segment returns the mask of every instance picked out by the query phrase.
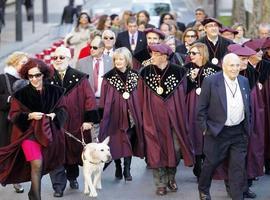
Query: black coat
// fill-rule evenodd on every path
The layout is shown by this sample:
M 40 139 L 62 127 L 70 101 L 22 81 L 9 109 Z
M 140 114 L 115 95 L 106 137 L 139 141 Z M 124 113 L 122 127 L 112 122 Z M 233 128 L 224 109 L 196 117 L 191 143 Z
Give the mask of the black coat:
M 8 114 L 10 107 L 10 102 L 8 102 L 8 97 L 11 96 L 10 92 L 9 92 L 4 74 L 1 74 L 0 77 L 0 131 L 1 129 L 0 136 L 0 147 L 6 146 L 10 141 L 11 128 L 11 124 L 9 120 L 8 119 Z M 9 74 L 7 74 L 11 87 L 12 88 L 13 83 L 17 81 L 19 79 Z
M 147 47 L 147 42 L 146 37 L 144 33 L 140 31 L 138 31 L 138 36 L 135 50 L 132 52 L 130 42 L 129 35 L 128 31 L 123 31 L 125 32 L 120 32 L 117 37 L 115 45 L 116 48 L 125 47 L 127 47 L 132 53 L 133 55 L 141 51 Z

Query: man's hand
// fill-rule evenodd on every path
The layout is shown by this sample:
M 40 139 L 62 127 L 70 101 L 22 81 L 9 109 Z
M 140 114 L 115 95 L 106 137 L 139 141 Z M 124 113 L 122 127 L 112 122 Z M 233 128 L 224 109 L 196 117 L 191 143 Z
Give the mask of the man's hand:
M 52 121 L 55 117 L 57 115 L 54 113 L 50 113 L 45 115 L 51 118 Z
M 28 119 L 31 120 L 40 120 L 44 114 L 45 113 L 37 112 L 33 112 L 28 114 Z
M 85 131 L 86 130 L 90 130 L 92 128 L 93 124 L 89 122 L 84 122 L 82 125 L 82 130 Z

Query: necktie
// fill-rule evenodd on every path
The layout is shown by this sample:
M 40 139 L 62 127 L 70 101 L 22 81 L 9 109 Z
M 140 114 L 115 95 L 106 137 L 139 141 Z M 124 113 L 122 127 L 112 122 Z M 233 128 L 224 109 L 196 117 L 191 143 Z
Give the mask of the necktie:
M 132 45 L 135 45 L 134 36 L 135 35 L 132 35 L 131 42 Z
M 100 63 L 100 59 L 96 59 L 96 61 L 93 72 L 94 78 L 94 91 L 97 92 L 98 88 L 98 81 L 99 71 Z

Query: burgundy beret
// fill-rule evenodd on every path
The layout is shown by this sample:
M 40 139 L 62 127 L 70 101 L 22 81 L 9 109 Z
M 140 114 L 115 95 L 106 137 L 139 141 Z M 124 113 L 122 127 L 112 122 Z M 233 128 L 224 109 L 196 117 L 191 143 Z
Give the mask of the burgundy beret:
M 252 39 L 244 43 L 245 46 L 247 46 L 252 49 L 256 51 L 258 51 L 258 50 L 263 48 L 263 44 L 264 44 L 266 40 L 265 38 L 262 38 L 258 39 Z
M 162 40 L 165 39 L 165 34 L 161 31 L 159 29 L 153 28 L 148 28 L 144 30 L 145 35 L 146 34 L 150 32 L 152 32 L 158 34 L 159 36 Z
M 252 49 L 244 45 L 236 44 L 232 44 L 227 47 L 227 48 L 230 53 L 234 53 L 239 56 L 249 56 L 257 54 L 255 53 L 257 52 Z
M 165 54 L 169 56 L 173 53 L 172 50 L 168 45 L 164 44 L 153 44 L 155 45 L 150 45 L 148 46 L 150 51 L 152 52 L 152 51 L 156 52 L 160 52 L 161 54 Z
M 230 32 L 234 34 L 238 34 L 238 31 L 235 30 L 229 27 L 224 27 L 218 30 L 220 31 L 218 32 L 222 33 L 226 32 Z
M 213 22 L 217 23 L 219 27 L 222 27 L 221 21 L 220 23 L 217 19 L 213 18 L 206 18 L 200 23 L 204 26 L 209 23 Z

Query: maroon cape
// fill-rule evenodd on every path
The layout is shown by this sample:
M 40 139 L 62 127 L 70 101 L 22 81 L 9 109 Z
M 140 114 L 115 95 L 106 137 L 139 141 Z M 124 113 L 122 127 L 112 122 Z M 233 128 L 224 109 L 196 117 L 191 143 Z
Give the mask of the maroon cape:
M 50 81 L 51 84 L 63 86 L 66 90 L 65 95 L 67 106 L 68 118 L 64 127 L 65 129 L 77 138 L 81 140 L 82 138 L 80 129 L 84 121 L 85 122 L 91 122 L 96 123 L 99 121 L 98 116 L 96 109 L 96 102 L 95 97 L 88 80 L 87 75 L 75 69 L 68 67 L 64 78 L 63 83 L 60 79 L 60 77 L 56 69 L 53 77 Z M 83 148 L 82 144 L 67 136 L 66 137 L 66 164 L 82 164 L 81 155 Z M 91 135 L 90 131 L 84 131 L 84 139 L 86 143 L 91 142 Z
M 146 155 L 149 166 L 153 168 L 166 167 L 173 167 L 177 166 L 172 133 L 173 130 L 176 134 L 177 138 L 179 142 L 185 165 L 189 166 L 193 165 L 193 155 L 191 142 L 187 134 L 186 119 L 186 106 L 184 102 L 185 96 L 182 79 L 186 72 L 184 68 L 171 64 L 164 70 L 167 70 L 157 74 L 159 70 L 156 66 L 150 65 L 143 68 L 140 73 L 139 88 L 140 101 L 143 114 L 143 120 L 144 134 L 146 145 Z M 156 90 L 159 83 L 160 76 L 161 78 L 162 76 L 161 85 L 164 91 L 161 95 L 157 94 Z
M 221 68 L 220 67 L 209 62 L 208 62 L 204 65 L 200 67 L 191 62 L 187 64 L 184 67 L 188 69 L 187 78 L 186 77 L 187 82 L 186 91 L 186 95 L 187 115 L 188 129 L 188 133 L 190 137 L 194 148 L 195 154 L 196 155 L 202 155 L 203 153 L 203 134 L 201 130 L 199 128 L 196 122 L 196 108 L 199 95 L 196 93 L 196 89 L 201 88 L 201 86 L 205 77 L 209 76 L 221 70 Z M 197 69 L 195 68 L 199 69 L 198 75 L 195 80 L 191 80 L 191 70 Z
M 14 94 L 14 97 L 11 102 L 10 118 L 14 124 L 13 127 L 11 144 L 0 149 L 0 182 L 5 184 L 12 183 L 18 183 L 28 181 L 30 181 L 31 175 L 31 170 L 30 163 L 26 161 L 21 146 L 22 140 L 29 138 L 34 139 L 42 145 L 43 167 L 43 174 L 45 174 L 65 163 L 65 150 L 64 133 L 62 127 L 66 119 L 65 102 L 63 97 L 64 93 L 64 89 L 56 86 L 45 85 L 42 93 L 37 92 L 30 84 Z M 49 120 L 47 124 L 43 123 L 45 118 L 37 121 L 33 120 L 28 120 L 28 113 L 31 112 L 55 113 L 56 115 L 53 121 Z
M 118 159 L 124 157 L 133 156 L 144 157 L 144 145 L 143 134 L 142 121 L 141 110 L 139 104 L 137 86 L 139 77 L 137 72 L 133 70 L 128 70 L 125 75 L 127 75 L 126 87 L 128 88 L 128 92 L 130 93 L 130 97 L 126 100 L 122 95 L 124 91 L 124 84 L 121 79 L 116 69 L 112 69 L 106 74 L 104 76 L 102 84 L 102 89 L 100 101 L 100 106 L 103 110 L 103 115 L 102 120 L 100 124 L 100 129 L 99 138 L 101 142 L 108 136 L 110 136 L 110 140 L 109 144 L 111 152 L 113 159 Z M 130 138 L 129 140 L 130 116 L 131 115 L 135 125 L 135 130 L 136 138 L 134 138 L 132 142 L 135 142 L 134 147 L 131 143 Z

